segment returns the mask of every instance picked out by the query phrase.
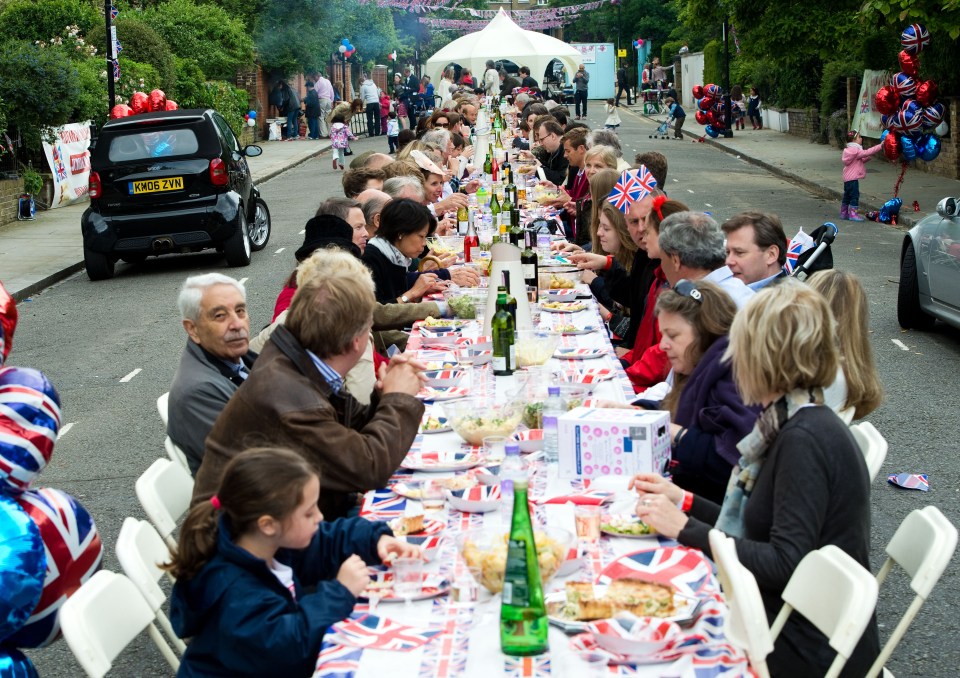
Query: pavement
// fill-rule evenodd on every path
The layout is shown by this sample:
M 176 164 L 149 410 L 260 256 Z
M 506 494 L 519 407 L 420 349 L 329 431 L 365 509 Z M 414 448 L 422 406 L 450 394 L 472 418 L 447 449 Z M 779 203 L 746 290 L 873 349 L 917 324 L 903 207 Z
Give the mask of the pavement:
M 6 287 L 16 300 L 22 300 L 83 268 L 82 243 L 79 228 L 80 218 L 88 203 L 38 213 L 36 221 L 16 222 L 0 227 L 0 274 Z M 733 137 L 713 139 L 704 136 L 703 142 L 771 172 L 821 197 L 837 201 L 837 213 L 842 195 L 842 185 L 840 151 L 832 146 L 808 142 L 803 139 L 768 129 L 752 130 L 735 131 Z M 938 202 L 945 196 L 960 196 L 960 181 L 946 178 L 908 168 L 900 192 L 903 203 L 899 226 L 908 228 L 925 215 L 934 211 Z M 248 159 L 255 181 L 261 183 L 327 150 L 329 141 L 300 140 L 289 142 L 262 142 L 263 155 Z M 891 198 L 901 167 L 877 154 L 867 165 L 867 177 L 860 182 L 862 213 L 875 209 Z M 656 141 L 667 151 L 672 144 L 698 143 L 704 129 L 692 120 L 683 130 L 688 138 L 682 141 L 670 139 Z M 639 108 L 621 107 L 642 125 L 649 125 L 651 135 L 662 120 L 641 115 Z M 756 205 L 760 209 L 776 209 L 776 205 Z M 912 207 L 915 200 L 922 211 L 915 213 Z

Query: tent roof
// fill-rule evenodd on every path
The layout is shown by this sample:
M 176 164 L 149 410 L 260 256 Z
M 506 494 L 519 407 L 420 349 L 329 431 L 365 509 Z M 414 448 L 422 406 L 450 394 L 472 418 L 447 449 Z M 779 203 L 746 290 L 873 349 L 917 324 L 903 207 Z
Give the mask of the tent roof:
M 488 59 L 498 60 L 505 59 L 529 67 L 534 78 L 541 82 L 548 65 L 555 58 L 563 62 L 569 74 L 575 72 L 581 55 L 579 51 L 563 41 L 541 33 L 520 28 L 501 7 L 497 15 L 481 30 L 458 38 L 430 57 L 427 62 L 427 72 L 435 81 L 439 80 L 443 68 L 454 62 L 465 68 L 470 68 L 474 75 L 481 77 Z

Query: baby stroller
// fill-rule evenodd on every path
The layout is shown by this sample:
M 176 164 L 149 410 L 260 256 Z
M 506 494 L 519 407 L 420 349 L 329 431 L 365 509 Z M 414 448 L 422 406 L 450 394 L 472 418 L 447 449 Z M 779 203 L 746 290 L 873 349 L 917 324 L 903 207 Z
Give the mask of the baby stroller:
M 674 120 L 673 116 L 668 116 L 657 128 L 655 134 L 648 135 L 650 139 L 670 139 L 669 132 L 670 127 Z
M 838 234 L 838 227 L 831 222 L 826 222 L 808 235 L 802 233 L 802 229 L 788 244 L 787 263 L 785 267 L 789 275 L 803 281 L 817 271 L 833 269 L 833 259 L 831 246 Z

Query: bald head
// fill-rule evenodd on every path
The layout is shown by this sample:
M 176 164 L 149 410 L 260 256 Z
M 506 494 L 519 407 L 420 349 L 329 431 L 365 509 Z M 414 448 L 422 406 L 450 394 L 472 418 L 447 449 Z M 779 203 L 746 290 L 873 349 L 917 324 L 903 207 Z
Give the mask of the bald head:
M 374 189 L 366 189 L 355 198 L 361 203 L 361 207 L 364 215 L 368 236 L 371 238 L 375 236 L 380 224 L 380 214 L 383 208 L 391 199 L 390 195 L 380 190 Z
M 387 154 L 379 153 L 373 153 L 368 157 L 364 163 L 364 167 L 371 169 L 381 169 L 386 165 L 393 162 L 393 158 Z

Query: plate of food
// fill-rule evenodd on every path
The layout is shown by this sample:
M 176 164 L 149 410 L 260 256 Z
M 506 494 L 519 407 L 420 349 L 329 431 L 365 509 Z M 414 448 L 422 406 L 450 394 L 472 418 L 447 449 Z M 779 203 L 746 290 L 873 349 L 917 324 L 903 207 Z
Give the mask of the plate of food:
M 549 301 L 572 301 L 576 299 L 578 294 L 577 290 L 572 287 L 568 288 L 550 289 L 544 292 L 544 296 L 546 296 Z
M 436 534 L 442 531 L 445 527 L 444 522 L 439 520 L 425 518 L 423 514 L 398 517 L 388 522 L 389 526 L 396 536 L 418 535 L 423 536 Z
M 610 584 L 614 579 L 632 578 L 671 586 L 683 595 L 697 597 L 719 591 L 719 586 L 713 574 L 711 565 L 699 551 L 682 547 L 661 547 L 626 554 L 609 563 L 601 572 L 596 582 L 600 584 Z
M 559 332 L 565 336 L 577 336 L 584 335 L 596 332 L 599 328 L 592 326 L 579 327 L 570 323 L 562 323 L 553 327 L 553 330 Z
M 607 368 L 602 368 L 598 369 L 567 370 L 562 373 L 563 380 L 567 383 L 590 385 L 613 378 L 616 374 L 614 370 Z
M 608 355 L 607 351 L 599 349 L 573 348 L 561 347 L 556 350 L 554 354 L 555 358 L 566 360 L 589 360 L 602 358 Z
M 635 515 L 629 514 L 611 514 L 603 517 L 601 521 L 601 532 L 610 536 L 637 539 L 656 537 L 660 534 L 652 527 L 640 520 Z
M 392 571 L 371 568 L 370 574 L 371 582 L 359 597 L 363 599 L 369 599 L 375 596 L 381 603 L 398 602 L 403 602 L 407 599 L 397 594 L 394 589 L 394 576 Z M 412 601 L 424 600 L 445 595 L 450 592 L 450 582 L 440 574 L 424 572 L 422 576 L 422 585 L 419 593 L 408 598 Z
M 410 470 L 426 472 L 443 472 L 465 470 L 475 467 L 481 463 L 480 457 L 472 452 L 422 452 L 410 454 L 401 462 L 401 466 Z
M 670 586 L 633 579 L 616 580 L 609 585 L 595 585 L 588 582 L 567 582 L 564 590 L 549 594 L 545 600 L 549 622 L 567 633 L 578 633 L 586 631 L 589 622 L 610 618 L 621 612 L 629 612 L 638 616 L 654 617 L 682 624 L 687 623 L 693 619 L 699 607 L 700 599 L 678 593 Z
M 442 332 L 457 331 L 463 328 L 466 324 L 463 320 L 443 318 L 435 318 L 430 316 L 415 324 L 416 328 L 424 329 L 433 332 Z
M 547 301 L 540 305 L 542 311 L 557 313 L 574 313 L 583 311 L 587 308 L 585 304 L 580 302 Z
M 452 430 L 447 417 L 441 417 L 427 416 L 421 421 L 420 432 L 424 434 L 433 434 L 447 432 Z
M 469 395 L 469 389 L 458 387 L 436 387 L 424 386 L 416 397 L 421 400 L 434 402 L 451 400 L 465 397 Z

